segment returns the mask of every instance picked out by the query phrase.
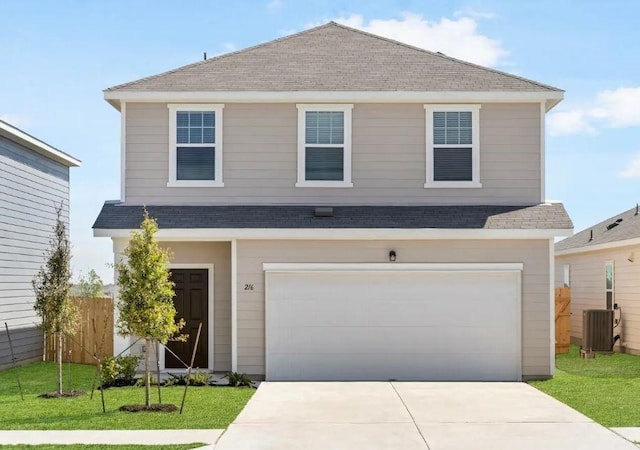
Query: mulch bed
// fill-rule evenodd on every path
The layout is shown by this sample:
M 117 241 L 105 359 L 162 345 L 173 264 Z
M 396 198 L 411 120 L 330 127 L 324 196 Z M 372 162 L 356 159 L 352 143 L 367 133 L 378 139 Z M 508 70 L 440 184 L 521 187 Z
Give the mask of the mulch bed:
M 124 405 L 119 408 L 120 411 L 135 412 L 173 412 L 178 410 L 178 406 L 171 404 L 152 404 L 148 406 L 140 404 L 136 404 L 132 405 Z
M 42 398 L 58 398 L 77 397 L 82 396 L 86 394 L 86 392 L 81 390 L 72 390 L 68 391 L 63 391 L 61 395 L 56 391 L 48 392 L 41 394 L 37 397 Z

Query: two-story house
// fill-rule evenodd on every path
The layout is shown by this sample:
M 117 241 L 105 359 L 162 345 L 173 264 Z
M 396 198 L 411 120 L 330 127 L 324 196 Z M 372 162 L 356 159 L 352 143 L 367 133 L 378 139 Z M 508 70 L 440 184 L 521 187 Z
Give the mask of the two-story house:
M 554 369 L 553 282 L 553 237 L 570 235 L 573 226 L 561 203 L 544 203 L 544 114 L 564 97 L 559 89 L 333 23 L 105 90 L 105 98 L 122 116 L 122 199 L 105 204 L 94 226 L 94 236 L 111 237 L 116 260 L 141 221 L 143 204 L 159 222 L 158 238 L 174 252 L 171 268 L 176 287 L 176 307 L 192 335 L 200 322 L 205 326 L 196 364 L 214 371 L 232 370 L 277 380 L 515 380 L 550 377 Z M 177 360 L 160 353 L 163 368 L 178 367 Z M 186 360 L 193 341 L 175 349 Z M 130 340 L 118 340 L 115 351 L 128 347 Z
M 40 320 L 34 310 L 35 295 L 32 285 L 32 280 L 46 260 L 45 253 L 50 247 L 50 240 L 57 217 L 57 209 L 61 207 L 61 216 L 68 226 L 69 213 L 70 168 L 82 164 L 79 160 L 0 119 L 0 369 L 11 366 L 14 357 L 16 362 L 28 362 L 42 359 L 44 338 L 42 330 L 38 327 Z

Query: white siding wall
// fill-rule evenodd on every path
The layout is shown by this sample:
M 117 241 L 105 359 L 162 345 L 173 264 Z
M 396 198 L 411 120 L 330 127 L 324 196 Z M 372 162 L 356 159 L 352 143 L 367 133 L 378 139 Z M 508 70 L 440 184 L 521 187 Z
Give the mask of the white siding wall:
M 522 297 L 522 333 L 523 377 L 543 377 L 551 375 L 550 360 L 550 303 L 549 240 L 500 241 L 462 240 L 406 241 L 239 241 L 237 245 L 238 267 L 237 289 L 238 293 L 238 370 L 251 374 L 264 374 L 265 345 L 264 338 L 265 327 L 264 314 L 264 275 L 262 264 L 266 262 L 388 262 L 388 253 L 392 249 L 397 252 L 397 262 L 428 262 L 432 263 L 449 262 L 524 262 Z M 243 290 L 244 284 L 254 284 L 254 291 Z
M 425 175 L 425 112 L 422 104 L 355 104 L 353 110 L 353 188 L 341 189 L 295 188 L 297 173 L 297 110 L 295 104 L 226 104 L 224 110 L 224 188 L 168 188 L 169 111 L 166 103 L 126 104 L 126 203 L 131 204 L 350 204 L 533 204 L 540 202 L 540 104 L 483 104 L 480 113 L 481 173 L 482 189 L 424 189 Z
M 562 256 L 556 256 L 555 275 L 555 286 L 560 288 L 563 284 L 563 265 L 570 264 L 571 304 L 571 336 L 578 340 L 582 338 L 582 312 L 586 309 L 606 309 L 605 284 L 605 261 L 614 260 L 614 301 L 622 310 L 622 321 L 620 326 L 614 330 L 616 334 L 622 334 L 622 343 L 626 343 L 625 350 L 640 354 L 640 248 L 636 246 L 610 250 Z M 633 263 L 628 260 L 630 254 L 634 253 Z

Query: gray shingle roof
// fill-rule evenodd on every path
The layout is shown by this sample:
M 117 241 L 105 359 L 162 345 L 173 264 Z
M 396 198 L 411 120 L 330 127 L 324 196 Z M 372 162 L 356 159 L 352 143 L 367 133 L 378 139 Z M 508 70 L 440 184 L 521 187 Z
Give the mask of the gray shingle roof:
M 331 22 L 318 27 L 242 50 L 213 58 L 163 73 L 113 87 L 106 91 L 371 91 L 467 91 L 562 92 L 559 89 L 513 75 L 476 65 Z
M 437 228 L 446 229 L 571 229 L 573 225 L 561 203 L 528 206 L 345 206 L 333 207 L 334 217 L 314 217 L 315 206 L 147 206 L 150 215 L 157 219 L 160 228 L 277 228 L 281 229 L 310 228 L 388 228 L 411 229 Z M 142 206 L 127 206 L 106 202 L 94 224 L 93 229 L 138 229 L 143 216 Z
M 640 238 L 640 214 L 636 215 L 636 206 L 620 214 L 616 215 L 601 222 L 555 244 L 555 250 L 558 251 L 582 248 L 619 241 L 636 238 Z M 609 229 L 606 228 L 620 219 L 623 219 L 617 225 Z M 591 231 L 593 231 L 593 239 L 590 241 Z

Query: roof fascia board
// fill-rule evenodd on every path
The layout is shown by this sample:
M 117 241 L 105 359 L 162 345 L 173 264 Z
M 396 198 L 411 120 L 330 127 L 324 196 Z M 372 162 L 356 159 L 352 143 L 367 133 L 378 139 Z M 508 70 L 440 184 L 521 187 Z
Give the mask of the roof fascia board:
M 233 239 L 267 239 L 346 240 L 350 239 L 361 240 L 396 239 L 548 239 L 561 236 L 572 236 L 572 229 L 399 229 L 377 228 L 344 229 L 340 228 L 322 229 L 269 229 L 247 228 L 209 228 L 195 229 L 160 229 L 155 236 L 161 241 L 227 241 Z M 132 229 L 105 229 L 95 228 L 93 237 L 130 238 Z
M 637 245 L 640 245 L 640 238 L 634 238 L 628 239 L 615 241 L 607 243 L 599 244 L 594 245 L 555 251 L 556 256 L 570 255 L 580 253 L 594 252 L 599 251 L 619 248 Z
M 4 122 L 0 121 L 0 135 L 4 136 L 9 139 L 14 141 L 42 155 L 68 166 L 76 167 L 81 165 L 81 161 L 71 156 L 20 130 Z
M 115 106 L 121 101 L 132 102 L 192 102 L 196 101 L 205 102 L 272 103 L 321 102 L 349 102 L 353 103 L 406 102 L 424 103 L 441 102 L 445 103 L 454 102 L 474 102 L 525 103 L 546 101 L 547 111 L 564 98 L 563 91 L 528 92 L 454 91 L 435 92 L 431 91 L 288 91 L 186 91 L 182 92 L 170 91 L 104 91 L 104 98 L 111 104 Z

